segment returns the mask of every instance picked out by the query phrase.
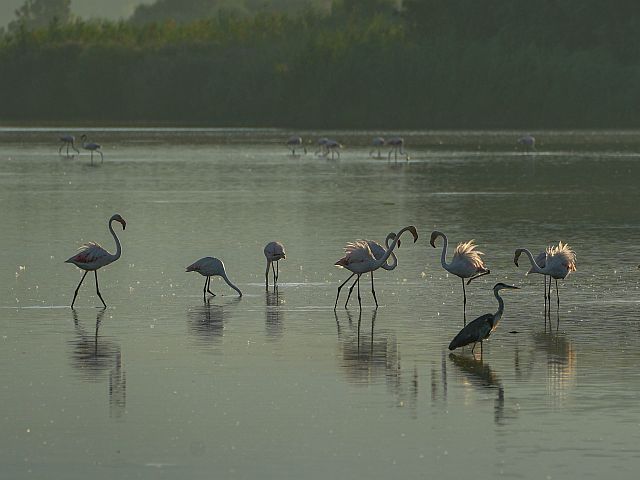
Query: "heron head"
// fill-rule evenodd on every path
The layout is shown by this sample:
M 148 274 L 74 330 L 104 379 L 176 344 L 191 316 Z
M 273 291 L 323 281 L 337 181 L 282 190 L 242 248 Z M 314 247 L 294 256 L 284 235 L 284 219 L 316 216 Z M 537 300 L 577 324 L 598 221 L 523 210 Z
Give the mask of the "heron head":
M 119 222 L 122 226 L 123 230 L 127 229 L 126 228 L 126 222 L 119 214 L 115 214 L 111 217 L 110 222 L 115 221 Z

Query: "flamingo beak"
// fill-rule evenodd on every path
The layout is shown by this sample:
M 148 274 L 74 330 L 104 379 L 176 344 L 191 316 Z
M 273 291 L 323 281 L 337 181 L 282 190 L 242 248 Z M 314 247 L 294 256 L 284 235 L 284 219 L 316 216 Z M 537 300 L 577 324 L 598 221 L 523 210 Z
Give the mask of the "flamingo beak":
M 409 229 L 412 234 L 414 239 L 414 243 L 418 240 L 418 236 L 417 229 L 414 227 L 412 225 L 410 229 Z

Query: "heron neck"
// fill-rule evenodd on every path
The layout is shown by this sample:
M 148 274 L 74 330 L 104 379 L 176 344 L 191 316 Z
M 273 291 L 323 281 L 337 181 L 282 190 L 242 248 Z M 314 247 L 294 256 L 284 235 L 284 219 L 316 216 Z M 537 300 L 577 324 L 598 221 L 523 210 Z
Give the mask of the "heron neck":
M 498 302 L 498 309 L 495 314 L 493 323 L 492 328 L 495 328 L 500 320 L 504 310 L 504 303 L 499 293 L 499 290 L 494 290 L 494 294 Z

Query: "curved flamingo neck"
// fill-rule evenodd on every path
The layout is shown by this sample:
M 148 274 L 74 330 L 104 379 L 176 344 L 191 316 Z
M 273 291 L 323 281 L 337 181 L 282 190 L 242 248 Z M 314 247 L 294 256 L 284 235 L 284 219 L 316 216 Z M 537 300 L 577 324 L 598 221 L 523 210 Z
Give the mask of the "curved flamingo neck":
M 412 227 L 405 227 L 398 232 L 395 237 L 391 245 L 387 249 L 383 257 L 375 263 L 377 265 L 376 268 L 379 268 L 386 263 L 387 259 L 391 256 L 396 245 L 401 236 L 405 231 L 409 231 Z M 396 261 L 397 263 L 397 258 Z
M 545 273 L 541 267 L 537 264 L 532 254 L 528 249 L 523 248 L 518 250 L 519 253 L 524 253 L 528 258 L 531 264 L 531 266 L 534 272 L 537 273 L 545 274 Z
M 391 254 L 392 263 L 390 264 L 385 263 L 382 267 L 384 269 L 388 270 L 392 270 L 396 268 L 398 263 L 397 258 L 393 252 Z M 388 234 L 385 240 L 385 245 L 388 250 L 390 248 L 389 241 L 396 236 L 392 233 Z
M 228 285 L 230 287 L 236 291 L 240 296 L 242 296 L 242 292 L 239 289 L 239 288 L 234 285 L 228 278 L 225 272 L 222 272 L 220 275 L 225 281 Z
M 448 239 L 446 235 L 444 233 L 438 232 L 437 236 L 442 237 L 443 241 L 443 246 L 441 254 L 441 264 L 444 269 L 448 271 L 449 269 L 449 265 L 446 261 L 448 246 Z
M 120 241 L 114 230 L 112 226 L 113 219 L 110 219 L 108 226 L 111 233 L 115 241 L 116 245 L 116 251 L 114 255 L 113 254 L 114 261 L 120 258 L 122 250 Z

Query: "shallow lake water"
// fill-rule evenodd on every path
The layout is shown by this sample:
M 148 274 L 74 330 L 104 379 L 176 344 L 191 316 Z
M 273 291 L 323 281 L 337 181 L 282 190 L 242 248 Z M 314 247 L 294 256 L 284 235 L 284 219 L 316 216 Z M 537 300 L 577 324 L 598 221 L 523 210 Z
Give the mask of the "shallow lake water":
M 300 132 L 309 141 L 328 135 L 344 143 L 340 159 L 318 157 L 311 142 L 308 155 L 290 156 L 283 141 L 294 132 L 279 130 L 151 129 L 91 129 L 90 139 L 103 144 L 104 163 L 84 152 L 71 158 L 58 154 L 57 135 L 79 129 L 4 129 L 0 129 L 0 269 L 0 478 L 110 479 L 115 478 L 463 478 L 634 478 L 640 465 L 640 282 L 640 189 L 640 132 L 535 132 L 538 151 L 526 154 L 515 149 L 516 132 L 405 132 L 409 162 L 370 157 L 368 143 L 377 132 Z M 491 287 L 499 280 L 522 288 L 503 292 L 505 311 L 502 321 L 483 349 L 447 351 L 447 345 L 462 326 L 462 283 L 440 267 L 440 251 L 428 244 L 433 229 L 444 231 L 452 244 L 475 238 L 492 273 L 468 285 L 467 319 L 497 310 Z M 387 233 L 412 223 L 421 235 L 416 244 L 403 236 L 396 270 L 375 272 L 379 308 L 375 310 L 368 276 L 362 278 L 362 312 L 355 299 L 333 312 L 337 286 L 349 275 L 335 266 L 346 242 L 363 237 L 382 241 Z M 577 252 L 577 271 L 560 283 L 560 309 L 552 308 L 551 327 L 545 323 L 542 278 L 514 265 L 513 254 L 517 246 L 537 251 L 562 239 Z M 64 261 L 84 242 L 95 241 L 114 252 L 106 221 L 117 211 L 128 221 L 126 230 L 114 226 L 124 248 L 121 259 L 99 271 L 100 289 L 109 308 L 102 310 L 91 275 L 86 278 L 73 311 L 69 306 L 82 272 Z M 219 257 L 244 295 L 241 299 L 218 278 L 211 280 L 215 297 L 202 301 L 203 277 L 184 268 L 204 255 Z M 288 257 L 280 263 L 279 289 L 265 291 L 263 246 L 272 239 L 282 241 Z

